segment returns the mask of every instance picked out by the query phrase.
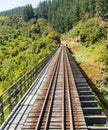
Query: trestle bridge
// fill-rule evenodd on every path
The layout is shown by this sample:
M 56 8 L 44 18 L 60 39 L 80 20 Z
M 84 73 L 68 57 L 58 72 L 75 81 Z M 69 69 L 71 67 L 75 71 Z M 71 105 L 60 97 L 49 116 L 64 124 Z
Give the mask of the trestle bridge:
M 83 75 L 74 59 L 71 55 L 67 47 L 62 44 L 56 51 L 51 54 L 36 67 L 31 70 L 20 79 L 5 92 L 0 96 L 0 117 L 1 125 L 0 129 L 3 130 L 108 130 L 107 123 L 107 119 L 101 108 L 99 106 L 92 92 L 91 88 Z M 9 113 L 10 114 L 6 120 L 6 118 Z

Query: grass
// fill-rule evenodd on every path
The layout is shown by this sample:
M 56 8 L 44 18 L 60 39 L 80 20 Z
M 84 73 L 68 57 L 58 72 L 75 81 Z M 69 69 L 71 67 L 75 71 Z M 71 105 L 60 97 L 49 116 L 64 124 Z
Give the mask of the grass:
M 103 105 L 103 109 L 108 109 L 107 107 L 108 107 L 107 103 L 108 101 L 108 84 L 105 85 L 104 82 L 105 82 L 104 80 L 105 72 L 103 71 L 104 69 L 104 65 L 102 61 L 103 53 L 105 47 L 104 45 L 106 44 L 107 40 L 103 40 L 102 42 L 95 44 L 92 45 L 88 47 L 83 46 L 81 43 L 77 43 L 75 42 L 68 44 L 71 49 L 73 53 L 73 55 L 81 67 L 92 81 L 95 84 L 99 91 L 102 96 L 100 104 L 101 104 L 102 107 Z
M 91 45 L 93 46 L 87 47 L 87 48 L 83 46 L 79 43 L 75 44 L 75 43 L 72 44 L 70 44 L 70 48 L 72 49 L 74 57 L 76 58 L 76 60 L 85 71 L 87 73 L 94 83 L 96 83 L 97 80 L 101 80 L 102 78 L 101 69 L 101 65 L 102 65 L 100 61 L 101 61 L 101 56 L 100 54 L 103 48 L 103 47 L 100 43 L 100 46 L 99 44 L 97 49 L 96 45 Z

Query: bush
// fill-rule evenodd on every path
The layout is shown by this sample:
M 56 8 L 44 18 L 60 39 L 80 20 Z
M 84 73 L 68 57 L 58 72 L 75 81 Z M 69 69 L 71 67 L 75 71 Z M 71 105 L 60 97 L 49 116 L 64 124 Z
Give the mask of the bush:
M 48 24 L 47 20 L 41 19 L 31 19 L 30 21 L 26 22 L 23 21 L 21 17 L 15 17 L 11 16 L 10 18 L 8 17 L 2 19 L 3 23 L 3 25 L 0 24 L 0 87 L 2 87 L 5 82 L 6 81 L 10 83 L 10 81 L 12 78 L 14 82 L 19 76 L 23 74 L 34 66 L 40 61 L 48 54 L 57 47 L 57 42 L 58 42 L 60 37 L 55 38 L 59 34 Z M 7 88 L 10 86 L 6 86 L 9 84 L 6 84 L 5 88 Z M 46 37 L 49 35 L 51 37 Z M 11 22 L 11 27 L 10 25 Z

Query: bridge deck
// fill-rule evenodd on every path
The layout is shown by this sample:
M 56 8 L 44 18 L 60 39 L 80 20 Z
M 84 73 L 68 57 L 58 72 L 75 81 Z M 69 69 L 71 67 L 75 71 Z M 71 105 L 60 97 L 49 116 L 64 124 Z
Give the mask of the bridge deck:
M 102 112 L 101 108 L 99 108 L 94 96 L 92 93 L 90 88 L 86 80 L 82 74 L 75 61 L 74 60 L 66 47 L 62 46 L 61 46 L 46 66 L 45 66 L 40 74 L 31 87 L 27 92 L 22 99 L 17 105 L 8 118 L 3 124 L 0 129 L 3 130 L 37 130 L 44 129 L 49 130 L 47 129 L 56 130 L 64 130 L 96 130 L 108 130 L 108 127 L 106 127 L 106 116 L 102 114 Z

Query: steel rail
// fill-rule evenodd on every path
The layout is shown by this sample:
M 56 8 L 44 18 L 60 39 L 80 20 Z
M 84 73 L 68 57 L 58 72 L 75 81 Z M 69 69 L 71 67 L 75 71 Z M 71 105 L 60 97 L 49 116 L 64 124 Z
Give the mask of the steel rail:
M 64 65 L 65 61 L 64 56 L 63 54 L 63 84 L 62 82 L 63 88 L 63 96 L 62 94 L 63 98 L 62 104 L 63 102 L 62 107 L 62 130 L 65 130 L 66 122 L 65 124 L 66 119 L 65 116 L 66 118 L 65 107 L 65 63 Z
M 47 104 L 47 102 L 50 92 L 53 82 L 54 78 L 56 74 L 56 71 L 58 67 L 59 62 L 59 58 L 61 54 L 61 50 L 60 49 L 60 53 L 56 61 L 56 63 L 54 69 L 53 74 L 51 78 L 50 82 L 46 96 L 43 104 L 39 118 L 37 123 L 36 126 L 35 130 L 39 130 L 41 126 L 42 119 L 44 114 L 45 108 Z
M 71 71 L 71 67 L 70 62 L 71 62 L 69 57 L 69 53 L 67 49 L 66 47 L 66 49 L 67 55 L 66 55 L 69 60 L 67 62 L 67 68 L 69 73 L 68 74 L 70 87 L 71 89 L 70 94 L 71 92 L 72 98 L 71 96 L 72 106 L 73 120 L 73 122 L 74 130 L 77 129 L 82 129 L 87 130 L 87 125 L 86 127 L 85 119 L 82 108 L 81 107 L 80 101 L 78 93 L 75 82 L 74 74 L 72 70 Z
M 52 86 L 55 86 L 53 87 L 55 88 L 52 87 L 53 89 L 51 100 L 49 106 L 48 114 L 47 117 L 45 126 L 45 130 L 48 130 L 48 125 L 50 116 L 53 103 L 55 93 L 57 80 L 58 76 L 59 69 L 60 65 L 60 62 L 59 62 L 57 67 L 56 72 L 55 78 L 53 82 L 54 82 Z M 61 56 L 58 60 L 60 61 Z M 62 52 L 61 51 L 61 53 L 62 53 Z
M 65 54 L 65 61 L 66 59 L 65 66 L 65 76 L 67 80 L 66 79 L 66 84 L 68 93 L 69 107 L 69 111 L 70 115 L 69 113 L 70 119 L 70 129 L 73 130 L 74 130 L 74 126 L 73 123 L 74 125 L 73 118 L 72 108 L 71 97 L 70 89 L 69 80 L 69 76 L 68 78 L 69 73 L 67 69 L 67 58 Z M 66 55 L 66 52 L 65 53 Z

